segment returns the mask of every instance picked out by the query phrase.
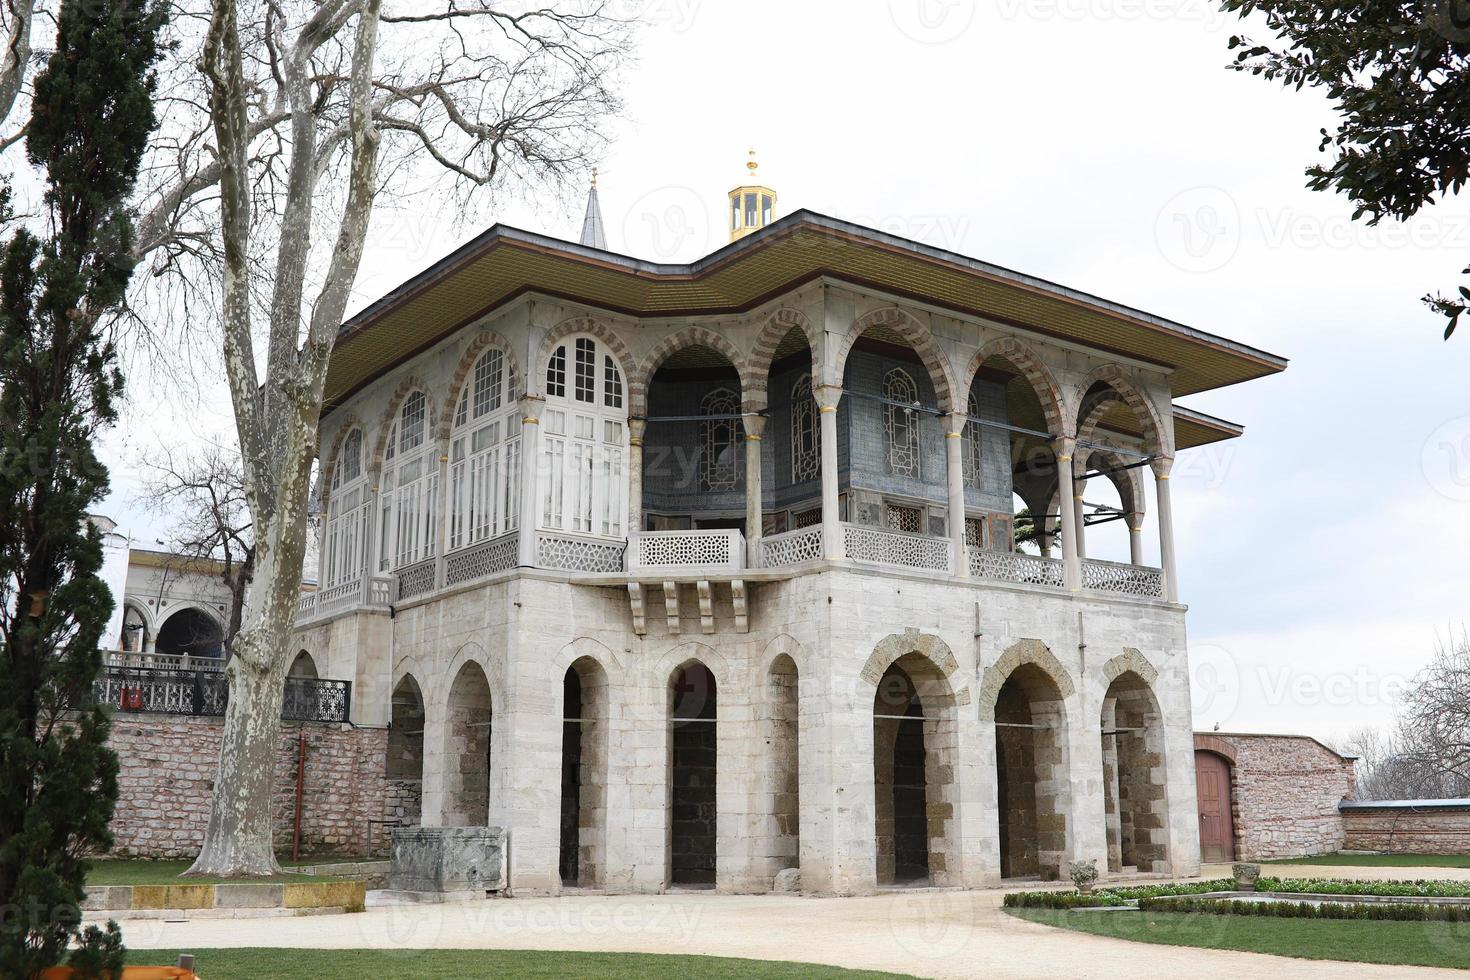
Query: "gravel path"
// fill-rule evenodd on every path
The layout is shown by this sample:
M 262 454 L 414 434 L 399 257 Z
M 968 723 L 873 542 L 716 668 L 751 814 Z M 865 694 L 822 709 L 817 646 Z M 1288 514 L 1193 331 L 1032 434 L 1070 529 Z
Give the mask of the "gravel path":
M 122 923 L 126 943 L 133 948 L 286 947 L 337 948 L 520 948 L 700 954 L 814 962 L 937 977 L 1039 978 L 1138 978 L 1162 976 L 1268 976 L 1273 979 L 1460 976 L 1454 971 L 1289 959 L 1256 954 L 1139 944 L 1050 928 L 1018 920 L 1000 912 L 1001 891 L 915 891 L 846 899 L 698 894 L 647 896 L 586 895 L 490 901 L 450 905 L 375 907 L 354 915 L 258 919 L 201 919 L 178 923 L 134 919 Z M 1296 876 L 1379 877 L 1368 869 L 1296 867 L 1273 869 Z M 1470 869 L 1392 869 L 1398 877 L 1470 877 Z M 1228 875 L 1228 868 L 1211 867 L 1206 876 Z

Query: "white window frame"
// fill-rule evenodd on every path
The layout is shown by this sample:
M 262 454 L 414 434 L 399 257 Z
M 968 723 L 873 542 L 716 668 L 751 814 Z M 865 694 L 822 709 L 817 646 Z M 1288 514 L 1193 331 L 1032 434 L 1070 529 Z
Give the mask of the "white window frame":
M 422 391 L 413 391 L 404 399 L 389 435 L 380 486 L 379 571 L 395 570 L 434 558 L 436 554 L 439 467 L 430 430 L 429 400 Z
M 541 417 L 538 523 L 540 529 L 618 540 L 627 538 L 627 382 L 616 359 L 604 342 L 587 335 L 575 335 L 562 341 L 548 359 L 546 401 Z
M 360 580 L 367 567 L 371 525 L 372 503 L 368 489 L 363 455 L 364 435 L 361 428 L 355 426 L 343 440 L 333 470 L 322 556 L 322 588 L 329 588 Z
M 445 550 L 453 552 L 514 531 L 518 525 L 520 489 L 520 415 L 510 395 L 509 356 L 497 347 L 484 351 L 469 373 L 457 403 L 449 449 L 449 523 Z

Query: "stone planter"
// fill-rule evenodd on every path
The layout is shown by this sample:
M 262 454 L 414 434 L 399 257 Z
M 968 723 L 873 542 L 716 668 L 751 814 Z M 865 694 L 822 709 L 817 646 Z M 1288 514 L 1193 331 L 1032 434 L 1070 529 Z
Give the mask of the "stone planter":
M 1235 882 L 1236 890 L 1243 892 L 1255 892 L 1261 868 L 1256 864 L 1242 863 L 1237 863 L 1232 866 L 1232 872 Z

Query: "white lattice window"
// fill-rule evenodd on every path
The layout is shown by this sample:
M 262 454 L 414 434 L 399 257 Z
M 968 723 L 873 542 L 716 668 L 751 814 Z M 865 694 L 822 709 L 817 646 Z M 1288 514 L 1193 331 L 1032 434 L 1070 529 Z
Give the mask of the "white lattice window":
M 728 492 L 738 488 L 742 469 L 742 454 L 739 444 L 742 429 L 739 418 L 739 396 L 728 388 L 718 388 L 704 396 L 701 402 L 701 415 L 707 417 L 700 422 L 700 438 L 701 452 L 699 465 L 700 489 L 707 492 Z
M 979 406 L 973 390 L 968 397 L 967 410 L 968 418 L 962 430 L 962 455 L 964 484 L 968 487 L 978 488 L 981 483 L 981 437 L 980 426 L 973 420 L 979 416 Z
M 477 362 L 468 385 L 461 395 L 450 445 L 450 519 L 448 547 L 456 550 L 505 533 L 517 527 L 520 481 L 519 448 L 520 427 L 517 411 L 507 410 L 505 394 L 509 388 L 506 360 L 501 350 L 488 350 Z
M 395 569 L 433 557 L 435 553 L 435 529 L 437 518 L 438 474 L 437 460 L 427 439 L 428 403 L 424 393 L 415 391 L 406 397 L 390 433 L 385 457 L 381 487 L 379 569 Z
M 886 504 L 885 509 L 885 523 L 890 529 L 915 534 L 922 533 L 923 512 L 920 508 L 891 504 Z
M 884 408 L 884 428 L 889 472 L 896 475 L 920 477 L 919 421 L 916 407 L 918 400 L 918 387 L 912 376 L 902 369 L 894 368 L 885 375 L 883 384 Z
M 627 495 L 627 436 L 623 378 L 616 362 L 601 342 L 583 335 L 558 346 L 548 363 L 547 402 L 541 424 L 540 527 L 617 538 L 623 538 Z M 568 359 L 571 363 L 571 385 L 567 384 Z
M 792 483 L 798 483 L 817 479 L 820 474 L 820 424 L 809 375 L 803 375 L 792 388 L 791 401 Z
M 324 589 L 359 579 L 367 567 L 367 547 L 371 522 L 370 501 L 364 476 L 362 430 L 355 428 L 344 439 L 333 470 L 322 558 Z

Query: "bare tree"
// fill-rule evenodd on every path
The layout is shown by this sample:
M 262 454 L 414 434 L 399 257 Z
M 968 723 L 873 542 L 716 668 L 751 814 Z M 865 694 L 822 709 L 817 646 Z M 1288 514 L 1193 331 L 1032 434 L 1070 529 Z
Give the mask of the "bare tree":
M 1395 783 L 1411 790 L 1407 795 L 1414 797 L 1458 797 L 1470 794 L 1470 637 L 1463 633 L 1440 644 L 1430 662 L 1416 677 L 1404 695 L 1394 738 L 1393 764 L 1397 771 Z
M 213 0 L 202 58 L 214 152 L 199 156 L 178 200 L 196 202 L 195 186 L 218 182 L 220 308 L 225 368 L 242 453 L 243 488 L 255 535 L 255 574 L 248 587 L 229 665 L 230 694 L 208 827 L 191 874 L 262 875 L 278 871 L 272 850 L 271 792 L 289 639 L 302 575 L 311 473 L 329 358 L 360 262 L 385 160 L 403 177 L 426 161 L 458 187 L 489 187 L 513 161 L 527 176 L 558 177 L 579 164 L 600 117 L 617 106 L 606 81 L 625 48 L 622 26 L 599 10 L 513 9 L 484 0 L 407 5 L 404 14 L 385 9 L 384 0 L 334 0 L 289 5 L 283 0 Z M 165 197 L 138 226 L 145 248 L 187 247 L 178 216 L 192 213 Z M 332 244 L 313 252 L 316 231 Z
M 3 30 L 4 50 L 0 58 L 0 151 L 19 141 L 24 136 L 24 127 L 18 127 L 14 133 L 5 133 L 5 123 L 18 103 L 31 63 L 31 43 L 32 27 L 38 4 L 36 0 L 0 0 L 0 30 Z
M 148 474 L 138 500 L 146 507 L 169 516 L 171 531 L 165 543 L 171 555 L 163 574 L 216 574 L 231 596 L 224 641 L 228 653 L 241 626 L 246 592 L 254 574 L 255 552 L 253 526 L 246 500 L 242 467 L 238 454 L 211 444 L 199 450 L 180 452 L 165 449 L 159 456 L 145 459 L 144 466 Z

